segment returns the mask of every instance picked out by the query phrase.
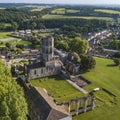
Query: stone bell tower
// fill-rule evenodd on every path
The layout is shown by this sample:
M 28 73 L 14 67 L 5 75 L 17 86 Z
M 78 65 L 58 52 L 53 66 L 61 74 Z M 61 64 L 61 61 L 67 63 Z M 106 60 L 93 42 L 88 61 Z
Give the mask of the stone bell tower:
M 46 36 L 48 37 L 44 37 L 42 40 L 42 51 L 41 49 L 42 60 L 46 67 L 47 66 L 52 65 L 54 62 L 54 38 L 51 36 Z

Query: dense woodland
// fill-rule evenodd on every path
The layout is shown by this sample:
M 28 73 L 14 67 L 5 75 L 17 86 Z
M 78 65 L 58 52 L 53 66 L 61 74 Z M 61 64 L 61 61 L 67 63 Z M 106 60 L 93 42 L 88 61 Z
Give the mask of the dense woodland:
M 84 34 L 90 32 L 102 29 L 107 28 L 107 22 L 103 20 L 95 20 L 75 19 L 44 19 L 41 17 L 47 14 L 57 14 L 52 12 L 54 9 L 64 7 L 65 9 L 65 11 L 70 10 L 80 10 L 80 12 L 71 13 L 65 12 L 63 16 L 66 15 L 71 16 L 81 16 L 104 17 L 108 17 L 112 18 L 116 20 L 119 16 L 119 14 L 113 14 L 103 13 L 97 12 L 95 11 L 96 7 L 88 6 L 76 6 L 78 7 L 70 6 L 59 6 L 55 7 L 53 6 L 49 8 L 46 8 L 40 11 L 31 11 L 32 8 L 30 7 L 23 7 L 21 8 L 22 5 L 20 3 L 19 9 L 17 4 L 14 4 L 18 7 L 11 7 L 3 4 L 3 7 L 8 7 L 5 9 L 0 9 L 0 30 L 6 30 L 11 31 L 9 30 L 14 30 L 14 26 L 13 23 L 16 22 L 18 26 L 17 29 L 38 29 L 46 27 L 47 28 L 65 28 L 62 26 L 69 25 L 67 26 L 73 25 L 75 28 L 75 32 L 80 32 Z M 118 8 L 106 8 L 115 10 L 120 11 L 120 9 Z M 6 26 L 5 23 L 9 23 L 12 25 L 10 26 Z M 96 9 L 100 9 L 99 7 Z
M 27 105 L 25 100 L 23 91 L 22 89 L 12 77 L 9 69 L 0 61 L 0 120 L 26 120 L 27 118 L 26 119 L 27 111 Z

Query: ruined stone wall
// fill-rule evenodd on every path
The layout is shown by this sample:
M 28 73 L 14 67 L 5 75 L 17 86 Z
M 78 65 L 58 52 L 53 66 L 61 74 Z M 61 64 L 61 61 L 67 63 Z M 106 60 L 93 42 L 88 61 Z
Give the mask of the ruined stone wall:
M 50 76 L 59 74 L 58 73 L 60 68 L 58 67 L 39 67 L 41 68 L 29 69 L 28 74 L 28 80 L 37 79 L 38 78 Z

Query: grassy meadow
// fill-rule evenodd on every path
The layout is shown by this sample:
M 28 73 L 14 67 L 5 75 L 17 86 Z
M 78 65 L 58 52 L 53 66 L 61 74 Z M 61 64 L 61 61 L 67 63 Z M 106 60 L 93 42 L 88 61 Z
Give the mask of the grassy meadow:
M 120 11 L 113 10 L 105 9 L 95 9 L 95 12 L 100 12 L 110 14 L 120 14 Z
M 42 19 L 85 19 L 90 20 L 94 19 L 97 20 L 101 20 L 112 21 L 113 19 L 109 17 L 96 17 L 84 16 L 86 17 L 82 16 L 74 16 L 60 15 L 52 15 L 49 14 L 42 16 Z
M 25 41 L 21 39 L 15 38 L 14 38 L 8 35 L 11 35 L 11 32 L 0 32 L 0 47 L 5 47 L 5 46 L 6 43 L 10 43 L 13 47 L 17 45 L 18 44 L 26 45 L 30 45 L 32 44 L 28 41 Z M 9 24 L 8 23 L 8 25 L 9 25 Z
M 0 32 L 0 39 L 4 38 L 8 38 L 11 33 L 12 32 Z M 8 25 L 7 23 L 6 25 Z
M 80 10 L 70 9 L 60 8 L 58 8 L 51 11 L 52 14 L 57 14 L 55 15 L 60 14 L 71 13 L 75 13 L 80 12 Z
M 56 76 L 51 76 L 53 77 L 39 78 L 41 79 L 32 80 L 30 81 L 33 86 L 45 88 L 51 96 L 53 96 L 54 99 L 58 102 L 62 102 L 69 101 L 71 99 L 75 99 L 73 98 L 84 96 L 84 94 L 78 90 L 76 89 L 65 80 L 61 78 Z
M 54 14 L 65 14 L 65 8 L 59 8 L 52 10 L 51 13 Z
M 96 65 L 95 69 L 94 69 L 89 72 L 83 74 L 81 75 L 93 83 L 83 88 L 85 89 L 89 92 L 93 91 L 94 88 L 100 88 L 100 90 L 96 92 L 94 92 L 94 94 L 96 97 L 96 108 L 92 111 L 82 114 L 73 117 L 73 120 L 115 120 L 119 120 L 120 116 L 119 112 L 120 110 L 120 70 L 118 66 L 114 66 L 114 65 L 113 61 L 109 59 L 99 58 L 96 57 Z M 81 96 L 85 95 L 83 94 L 74 88 L 70 85 L 64 80 L 60 78 L 56 77 L 49 77 L 47 78 L 43 78 L 31 81 L 32 85 L 39 87 L 45 88 L 48 92 L 50 94 L 59 102 L 67 101 L 67 100 L 75 98 Z
M 88 112 L 84 114 L 81 114 L 77 116 L 73 117 L 73 120 L 81 120 L 79 119 L 86 120 L 119 120 L 120 116 L 119 112 L 120 110 L 120 70 L 118 66 L 114 66 L 114 64 L 112 60 L 100 58 L 95 58 L 97 63 L 95 69 L 82 75 L 83 76 L 92 82 L 92 84 L 85 87 L 85 89 L 89 91 L 89 92 L 93 90 L 94 88 L 99 87 L 100 89 L 101 90 L 94 93 L 96 97 L 96 108 L 92 111 Z M 104 92 L 103 88 L 106 89 Z

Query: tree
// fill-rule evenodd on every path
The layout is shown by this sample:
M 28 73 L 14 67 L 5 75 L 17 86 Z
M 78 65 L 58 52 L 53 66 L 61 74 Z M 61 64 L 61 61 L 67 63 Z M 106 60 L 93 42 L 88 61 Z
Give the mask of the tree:
M 71 40 L 69 44 L 69 46 L 70 50 L 75 52 L 79 54 L 79 55 L 84 54 L 86 54 L 88 49 L 88 41 L 84 40 L 80 39 L 82 38 L 77 37 L 76 38 Z
M 34 22 L 32 22 L 31 25 L 31 30 L 34 30 L 36 28 L 37 24 Z
M 22 88 L 17 84 L 15 80 L 12 79 L 10 72 L 6 66 L 2 63 L 0 61 L 0 120 L 27 120 L 27 116 L 26 118 L 27 112 L 27 106 L 24 96 Z
M 118 66 L 120 63 L 120 58 L 114 58 L 113 60 L 116 66 Z
M 56 48 L 61 49 L 65 51 L 68 51 L 69 47 L 67 42 L 63 41 L 57 41 L 56 44 Z
M 17 22 L 13 22 L 12 25 L 13 30 L 16 31 L 17 31 L 18 27 L 18 26 Z
M 84 55 L 86 56 L 81 56 L 81 66 L 83 71 L 89 71 L 89 70 L 94 68 L 96 64 L 96 63 L 95 59 L 91 56 L 90 56 Z

